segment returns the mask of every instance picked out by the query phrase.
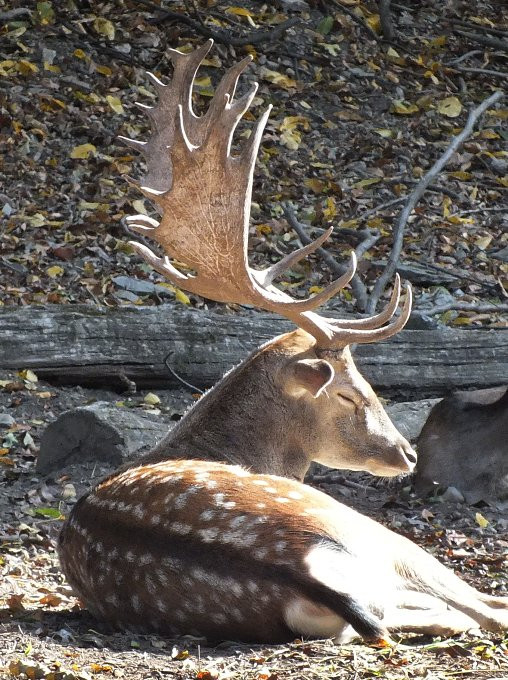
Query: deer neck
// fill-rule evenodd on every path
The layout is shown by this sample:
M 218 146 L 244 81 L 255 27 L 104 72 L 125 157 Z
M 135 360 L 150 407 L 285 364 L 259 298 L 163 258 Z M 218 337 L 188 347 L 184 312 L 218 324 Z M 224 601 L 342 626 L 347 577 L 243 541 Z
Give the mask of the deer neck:
M 302 480 L 311 462 L 304 442 L 299 441 L 294 425 L 294 416 L 281 397 L 279 389 L 273 380 L 273 365 L 275 357 L 260 349 L 228 374 L 199 400 L 148 457 L 150 463 L 170 458 L 195 458 L 241 465 L 256 473 L 271 474 Z

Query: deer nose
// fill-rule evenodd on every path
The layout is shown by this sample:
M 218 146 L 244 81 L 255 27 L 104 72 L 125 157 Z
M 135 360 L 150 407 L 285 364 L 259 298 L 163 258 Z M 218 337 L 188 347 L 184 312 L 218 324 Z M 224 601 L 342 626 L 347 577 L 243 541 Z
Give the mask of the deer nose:
M 413 471 L 416 465 L 417 461 L 417 455 L 415 451 L 411 445 L 406 440 L 402 440 L 404 441 L 400 444 L 398 446 L 399 453 L 403 460 L 409 472 Z

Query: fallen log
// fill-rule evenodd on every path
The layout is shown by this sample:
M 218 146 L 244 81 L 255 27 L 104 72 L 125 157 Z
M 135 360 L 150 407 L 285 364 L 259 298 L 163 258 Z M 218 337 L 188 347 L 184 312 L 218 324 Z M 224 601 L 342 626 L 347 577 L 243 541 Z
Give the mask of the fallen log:
M 294 327 L 290 322 L 270 314 L 247 311 L 235 314 L 228 310 L 211 312 L 167 305 L 152 307 L 105 308 L 88 306 L 7 307 L 0 308 L 0 369 L 32 369 L 39 377 L 58 384 L 77 384 L 125 389 L 131 380 L 140 388 L 169 388 L 180 384 L 175 374 L 197 387 L 208 387 L 253 349 L 269 339 Z M 410 393 L 409 398 L 443 395 L 453 389 L 495 386 L 508 383 L 508 329 L 463 330 L 440 327 L 432 330 L 405 330 L 389 340 L 371 345 L 359 345 L 355 350 L 355 357 L 361 370 L 374 387 L 389 394 Z

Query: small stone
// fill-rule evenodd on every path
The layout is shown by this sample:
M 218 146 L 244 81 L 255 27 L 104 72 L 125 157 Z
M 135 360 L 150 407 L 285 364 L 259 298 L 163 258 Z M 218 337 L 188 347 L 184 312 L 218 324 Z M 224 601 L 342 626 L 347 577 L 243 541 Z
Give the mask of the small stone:
M 441 500 L 445 502 L 463 503 L 465 499 L 461 492 L 457 488 L 453 486 L 449 486 L 443 494 L 442 493 Z
M 0 427 L 3 427 L 7 428 L 12 426 L 16 423 L 15 422 L 14 418 L 9 414 L 5 413 L 0 413 Z

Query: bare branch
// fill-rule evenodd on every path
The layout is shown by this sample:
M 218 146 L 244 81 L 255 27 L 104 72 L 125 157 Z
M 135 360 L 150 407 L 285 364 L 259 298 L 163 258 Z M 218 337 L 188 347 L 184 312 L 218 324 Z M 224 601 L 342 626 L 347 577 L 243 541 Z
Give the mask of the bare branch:
M 468 312 L 493 314 L 498 313 L 508 312 L 508 303 L 492 304 L 481 304 L 461 302 L 455 302 L 436 306 L 429 309 L 422 308 L 415 311 L 428 315 L 434 315 L 441 314 L 448 311 L 453 310 Z
M 497 78 L 508 79 L 508 72 L 497 71 L 490 69 L 476 68 L 472 67 L 452 66 L 455 71 L 467 73 L 474 73 L 493 76 Z
M 392 41 L 395 33 L 390 10 L 390 6 L 391 0 L 379 0 L 379 11 L 381 27 L 384 39 L 387 41 Z
M 284 215 L 292 228 L 297 234 L 303 245 L 312 244 L 312 240 L 308 235 L 303 224 L 299 222 L 291 205 L 286 203 L 283 206 Z M 367 302 L 367 291 L 366 287 L 356 273 L 350 282 L 358 306 L 361 311 L 365 310 Z M 318 248 L 315 252 L 321 256 L 331 270 L 339 275 L 343 275 L 347 270 L 349 266 L 339 264 L 331 254 L 323 248 Z M 362 251 L 360 257 L 368 248 L 372 245 L 367 245 Z
M 504 96 L 504 91 L 497 91 L 487 98 L 478 106 L 470 111 L 465 125 L 461 133 L 454 137 L 445 151 L 418 183 L 410 195 L 406 204 L 401 212 L 393 230 L 393 246 L 385 269 L 377 281 L 369 300 L 367 308 L 368 313 L 372 314 L 376 309 L 379 300 L 395 271 L 402 250 L 405 226 L 411 213 L 429 186 L 436 178 L 458 148 L 471 134 L 478 119 L 487 109 Z
M 508 53 L 508 40 L 504 40 L 488 36 L 479 35 L 479 34 L 457 29 L 454 29 L 454 33 L 466 38 L 472 41 L 492 48 L 501 50 Z
M 198 14 L 199 18 L 193 18 L 184 13 L 167 10 L 162 8 L 149 0 L 135 0 L 139 3 L 160 14 L 155 23 L 167 20 L 174 20 L 189 26 L 198 33 L 207 38 L 212 38 L 217 42 L 235 47 L 275 42 L 288 30 L 301 22 L 301 18 L 295 17 L 291 18 L 268 30 L 263 29 L 251 32 L 243 36 L 238 35 L 234 35 L 228 31 L 217 28 L 212 28 L 204 23 Z

